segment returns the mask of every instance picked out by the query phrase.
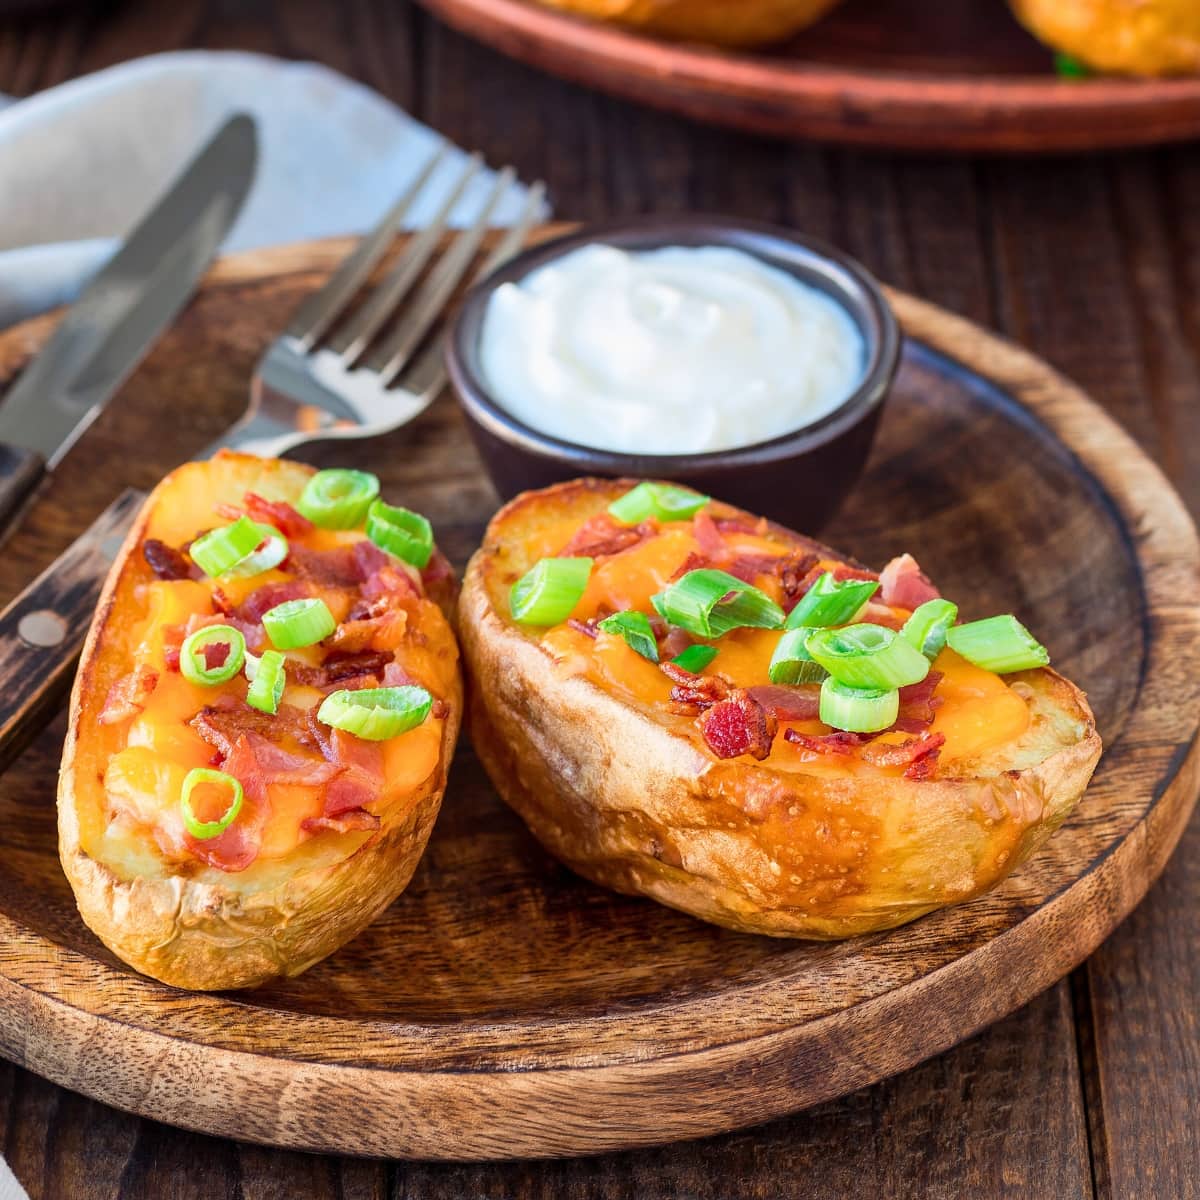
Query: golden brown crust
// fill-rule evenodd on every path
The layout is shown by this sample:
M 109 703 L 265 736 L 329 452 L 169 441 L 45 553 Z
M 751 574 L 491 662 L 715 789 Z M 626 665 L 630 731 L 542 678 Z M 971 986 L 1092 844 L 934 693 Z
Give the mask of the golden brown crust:
M 581 520 L 627 489 L 630 482 L 578 481 L 520 497 L 498 513 L 467 571 L 460 603 L 460 639 L 471 679 L 470 726 L 474 745 L 496 788 L 549 850 L 582 875 L 617 890 L 646 896 L 732 929 L 781 936 L 836 938 L 889 928 L 939 907 L 971 898 L 993 886 L 1058 827 L 1086 788 L 1101 749 L 1084 694 L 1052 670 L 1025 672 L 1015 680 L 1026 690 L 1033 720 L 1021 742 L 983 761 L 955 764 L 959 777 L 916 782 L 878 772 L 839 776 L 802 774 L 740 759 L 718 761 L 651 708 L 624 702 L 582 676 L 563 676 L 535 639 L 510 623 L 501 604 L 514 572 L 525 568 L 520 544 L 538 524 L 576 510 Z
M 1149 76 L 1192 74 L 1200 72 L 1200 6 L 1193 0 L 1010 0 L 1015 15 L 1037 38 L 1100 71 Z
M 545 5 L 601 20 L 619 23 L 669 38 L 732 46 L 747 46 L 781 40 L 807 27 L 833 8 L 840 0 L 738 0 L 737 4 L 724 0 L 540 0 Z
M 277 976 L 297 975 L 338 948 L 372 922 L 406 887 L 421 856 L 439 809 L 463 709 L 461 680 L 456 672 L 454 694 L 444 697 L 448 707 L 437 770 L 414 792 L 392 801 L 380 814 L 383 828 L 375 834 L 327 835 L 354 839 L 343 856 L 248 886 L 243 878 L 190 878 L 163 868 L 155 873 L 133 873 L 88 854 L 80 826 L 86 810 L 104 802 L 89 741 L 97 705 L 103 702 L 112 663 L 120 651 L 122 601 L 126 599 L 132 557 L 137 551 L 158 505 L 171 505 L 181 472 L 209 471 L 211 496 L 236 504 L 247 489 L 272 491 L 271 482 L 303 480 L 312 470 L 296 463 L 223 453 L 207 465 L 190 464 L 164 479 L 147 500 L 110 573 L 85 644 L 71 702 L 58 799 L 60 857 L 84 921 L 118 957 L 145 974 L 182 988 L 213 990 L 255 986 Z

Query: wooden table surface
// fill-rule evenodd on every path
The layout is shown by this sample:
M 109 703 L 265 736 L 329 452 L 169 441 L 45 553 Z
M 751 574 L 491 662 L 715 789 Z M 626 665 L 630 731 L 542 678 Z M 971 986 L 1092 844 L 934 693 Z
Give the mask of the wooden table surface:
M 834 241 L 889 281 L 978 321 L 1034 349 L 1089 390 L 1166 469 L 1194 514 L 1200 510 L 1200 146 L 1106 157 L 1014 161 L 894 157 L 771 142 L 705 129 L 541 77 L 451 34 L 402 0 L 135 0 L 41 16 L 0 18 L 0 92 L 23 95 L 137 55 L 182 48 L 237 48 L 321 61 L 374 87 L 456 141 L 549 181 L 558 216 L 597 219 L 643 212 L 719 211 L 781 222 Z M 1196 1197 L 1200 1187 L 1200 825 L 1195 820 L 1150 896 L 1084 967 L 1019 1012 L 945 1055 L 881 1085 L 771 1125 L 697 1143 L 579 1161 L 462 1166 L 372 1162 L 284 1153 L 188 1134 L 87 1101 L 7 1064 L 0 1064 L 0 1148 L 34 1200 L 335 1197 L 350 1200 L 414 1197 L 973 1197 Z

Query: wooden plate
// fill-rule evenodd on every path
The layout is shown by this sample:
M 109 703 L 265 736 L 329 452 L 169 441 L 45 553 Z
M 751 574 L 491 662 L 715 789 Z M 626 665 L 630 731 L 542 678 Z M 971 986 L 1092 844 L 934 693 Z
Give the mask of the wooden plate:
M 541 7 L 532 0 L 420 0 L 425 7 L 457 29 L 517 59 L 573 81 L 708 122 L 772 135 L 925 151 L 1061 151 L 1157 144 L 1200 136 L 1200 78 L 1145 80 L 1107 78 L 1059 80 L 1049 51 L 1019 27 L 1003 0 L 932 3 L 928 0 L 851 0 L 787 44 L 757 52 L 729 52 L 657 40 Z
M 1193 805 L 1200 768 L 1200 583 L 1195 529 L 1162 475 L 1099 409 L 1042 363 L 944 312 L 900 294 L 895 305 L 912 338 L 867 477 L 829 538 L 870 562 L 907 547 L 972 614 L 1016 609 L 1049 643 L 1058 666 L 1089 689 L 1108 749 L 1083 805 L 1043 852 L 991 895 L 892 932 L 835 945 L 733 935 L 653 904 L 596 889 L 552 862 L 497 799 L 467 746 L 461 748 L 434 838 L 410 888 L 378 924 L 301 978 L 240 996 L 185 994 L 133 974 L 98 945 L 79 921 L 56 857 L 53 795 L 63 724 L 52 727 L 0 781 L 0 1051 L 61 1084 L 150 1117 L 224 1136 L 321 1151 L 452 1159 L 579 1154 L 697 1136 L 760 1121 L 861 1087 L 940 1051 L 1030 999 L 1082 960 L 1141 898 L 1169 854 Z M 0 564 L 0 585 L 10 593 L 103 507 L 121 483 L 150 487 L 160 472 L 209 442 L 241 407 L 250 366 L 270 336 L 346 247 L 335 242 L 231 258 L 68 460 Z M 459 565 L 469 553 L 495 503 L 452 402 L 445 401 L 405 432 L 313 458 L 360 463 L 383 475 L 387 494 L 427 512 Z M 8 377 L 47 334 L 44 320 L 0 336 L 0 379 Z

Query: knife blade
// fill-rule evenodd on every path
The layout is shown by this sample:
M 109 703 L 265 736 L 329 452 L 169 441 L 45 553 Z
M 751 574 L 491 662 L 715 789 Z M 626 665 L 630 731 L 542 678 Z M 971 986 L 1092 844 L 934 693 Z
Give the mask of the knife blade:
M 138 223 L 115 254 L 90 283 L 0 405 L 0 537 L 8 533 L 46 471 L 52 471 L 187 302 L 241 208 L 253 180 L 257 158 L 257 131 L 251 116 L 239 113 L 228 120 L 196 155 Z

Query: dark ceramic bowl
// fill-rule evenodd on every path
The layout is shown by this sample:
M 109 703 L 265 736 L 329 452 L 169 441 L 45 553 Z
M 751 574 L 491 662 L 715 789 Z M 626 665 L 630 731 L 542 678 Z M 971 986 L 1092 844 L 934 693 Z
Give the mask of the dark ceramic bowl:
M 447 341 L 447 365 L 473 437 L 498 493 L 506 500 L 522 491 L 581 476 L 664 478 L 684 483 L 715 497 L 812 533 L 826 523 L 856 483 L 870 450 L 881 409 L 896 370 L 900 345 L 898 324 L 876 280 L 854 260 L 825 244 L 767 225 L 722 218 L 672 217 L 589 226 L 526 250 L 491 275 L 469 294 Z M 862 332 L 866 351 L 865 374 L 857 390 L 834 412 L 783 436 L 736 449 L 675 455 L 638 455 L 591 448 L 546 435 L 514 418 L 493 399 L 480 367 L 480 335 L 487 305 L 496 286 L 518 280 L 560 255 L 596 241 L 635 251 L 673 245 L 734 247 L 754 255 L 827 293 L 844 307 Z

